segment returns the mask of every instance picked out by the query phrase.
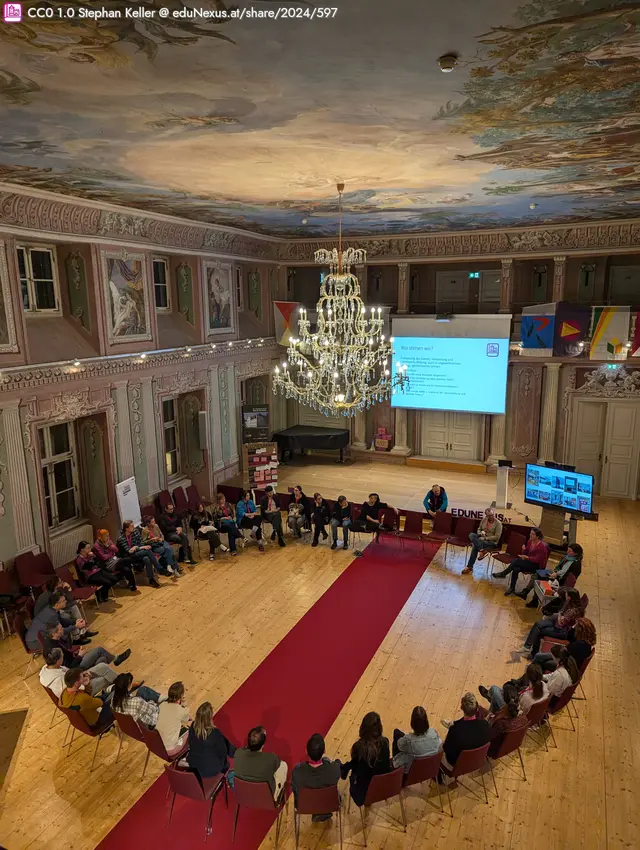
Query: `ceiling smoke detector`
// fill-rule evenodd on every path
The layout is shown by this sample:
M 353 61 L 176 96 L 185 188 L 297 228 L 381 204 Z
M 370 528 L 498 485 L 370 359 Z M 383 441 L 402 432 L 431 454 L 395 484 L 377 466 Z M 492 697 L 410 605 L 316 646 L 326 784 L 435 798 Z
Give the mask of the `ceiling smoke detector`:
M 458 62 L 458 55 L 454 53 L 448 53 L 439 57 L 438 62 L 440 69 L 443 73 L 449 73 L 453 71 L 456 66 Z

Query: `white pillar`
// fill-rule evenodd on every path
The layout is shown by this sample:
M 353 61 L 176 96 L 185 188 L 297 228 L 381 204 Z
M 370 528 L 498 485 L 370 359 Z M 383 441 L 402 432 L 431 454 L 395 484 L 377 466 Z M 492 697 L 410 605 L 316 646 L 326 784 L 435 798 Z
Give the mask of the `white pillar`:
M 501 261 L 502 266 L 501 271 L 501 282 L 500 313 L 511 313 L 512 309 L 513 289 L 513 258 L 503 258 Z
M 566 256 L 554 256 L 554 263 L 553 292 L 552 301 L 556 302 L 563 300 L 565 291 L 566 275 Z
M 366 411 L 357 411 L 353 420 L 352 442 L 351 444 L 353 448 L 361 450 L 367 450 L 366 437 Z
M 211 428 L 213 452 L 212 467 L 214 473 L 224 467 L 224 463 L 221 434 L 221 425 L 219 399 L 220 399 L 219 391 L 218 372 L 219 368 L 217 364 L 209 367 L 210 389 L 210 406 L 209 415 Z
M 141 385 L 143 420 L 144 445 L 147 471 L 149 495 L 154 495 L 160 491 L 160 483 L 158 457 L 158 449 L 154 400 L 154 393 L 153 378 L 147 377 L 141 379 Z
M 406 262 L 400 262 L 398 265 L 398 284 L 397 307 L 397 314 L 405 314 L 409 312 L 409 283 L 408 279 L 409 269 L 409 264 Z
M 20 402 L 16 400 L 3 406 L 2 414 L 5 434 L 7 463 L 17 554 L 33 550 L 38 548 L 35 535 L 35 529 L 33 519 L 33 507 L 31 501 L 20 414 L 19 406 Z
M 487 465 L 497 465 L 498 461 L 506 459 L 505 450 L 506 420 L 506 415 L 492 415 L 491 419 L 490 444 L 490 454 L 486 461 Z
M 114 382 L 115 394 L 115 403 L 117 422 L 116 436 L 117 458 L 117 466 L 121 482 L 134 476 L 134 463 L 128 395 L 128 381 Z
M 236 394 L 236 387 L 240 385 L 235 381 L 235 365 L 232 363 L 227 366 L 229 401 L 229 425 L 230 447 L 230 463 L 234 463 L 238 461 L 238 434 L 239 428 L 238 401 Z
M 411 454 L 411 449 L 407 444 L 407 410 L 403 409 L 395 409 L 395 427 L 394 446 L 389 453 L 404 456 Z
M 545 366 L 539 441 L 538 461 L 542 463 L 554 460 L 559 381 L 560 363 L 547 363 Z

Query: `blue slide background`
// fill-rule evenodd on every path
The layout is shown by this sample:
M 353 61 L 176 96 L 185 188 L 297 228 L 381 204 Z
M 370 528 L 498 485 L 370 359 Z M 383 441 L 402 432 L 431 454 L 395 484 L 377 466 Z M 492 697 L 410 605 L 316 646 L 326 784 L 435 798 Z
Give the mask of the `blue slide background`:
M 391 398 L 391 407 L 445 410 L 498 414 L 505 413 L 506 388 L 509 346 L 509 339 L 395 337 L 394 346 L 393 368 L 395 373 L 398 363 L 408 365 L 409 386 L 403 392 L 397 389 Z

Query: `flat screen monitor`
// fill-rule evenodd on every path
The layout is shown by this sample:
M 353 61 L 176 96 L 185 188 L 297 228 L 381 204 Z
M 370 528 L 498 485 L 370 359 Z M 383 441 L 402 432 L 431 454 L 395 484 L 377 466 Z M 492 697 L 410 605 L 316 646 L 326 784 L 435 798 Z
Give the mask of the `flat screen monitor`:
M 563 509 L 567 512 L 585 514 L 593 514 L 593 500 L 594 480 L 592 475 L 527 463 L 525 477 L 525 502 L 530 504 L 559 509 Z

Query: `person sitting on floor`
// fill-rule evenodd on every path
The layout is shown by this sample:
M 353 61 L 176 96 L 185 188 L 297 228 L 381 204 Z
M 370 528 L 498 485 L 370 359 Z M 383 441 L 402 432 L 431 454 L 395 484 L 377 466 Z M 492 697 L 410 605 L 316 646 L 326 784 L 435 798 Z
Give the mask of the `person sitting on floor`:
M 150 545 L 152 551 L 158 560 L 161 574 L 177 578 L 185 574 L 178 563 L 174 551 L 170 543 L 165 540 L 162 532 L 153 516 L 145 517 L 144 524 L 141 529 L 142 533 L 142 540 L 144 545 Z
M 569 633 L 569 642 L 566 648 L 575 661 L 580 671 L 584 664 L 591 655 L 595 647 L 597 638 L 595 627 L 589 619 L 582 617 L 577 619 L 573 628 Z M 547 672 L 555 670 L 557 666 L 557 660 L 551 652 L 538 652 L 534 658 L 534 663 L 538 664 Z
M 222 546 L 219 534 L 210 512 L 206 510 L 203 504 L 199 503 L 191 517 L 190 524 L 195 536 L 200 540 L 207 540 L 209 545 L 209 561 L 215 560 L 215 550 L 220 547 L 222 551 L 228 551 L 227 546 Z
M 191 547 L 181 519 L 176 515 L 173 503 L 169 502 L 164 508 L 159 519 L 158 524 L 164 536 L 165 540 L 171 543 L 178 543 L 180 547 L 178 555 L 178 562 L 182 563 L 186 560 L 190 565 L 196 565 L 197 562 L 193 560 Z
M 513 561 L 503 570 L 492 575 L 497 578 L 503 578 L 511 573 L 509 588 L 505 592 L 505 596 L 510 596 L 514 594 L 520 573 L 530 574 L 534 573 L 539 569 L 545 569 L 549 554 L 548 546 L 544 541 L 544 534 L 540 528 L 532 528 L 528 539 L 523 548 L 521 555 Z
M 262 519 L 252 498 L 252 494 L 250 490 L 246 490 L 239 501 L 236 506 L 236 522 L 239 528 L 250 528 L 251 532 L 250 536 L 257 541 L 259 551 L 264 553 L 264 546 L 262 540 L 262 528 L 261 530 Z
M 37 596 L 34 607 L 33 616 L 38 617 L 44 609 L 51 606 L 51 598 L 55 592 L 63 594 L 66 600 L 66 605 L 58 611 L 58 618 L 64 627 L 73 626 L 75 630 L 71 633 L 74 639 L 79 639 L 85 635 L 86 628 L 75 628 L 76 621 L 84 619 L 81 611 L 73 597 L 73 591 L 70 585 L 57 576 L 53 576 L 46 582 L 46 589 Z
M 527 715 L 532 705 L 547 698 L 549 694 L 547 686 L 543 679 L 542 669 L 537 664 L 528 664 L 524 676 L 519 679 L 513 679 L 505 683 L 502 688 L 497 685 L 492 685 L 488 688 L 482 685 L 478 688 L 480 693 L 490 704 L 490 713 L 496 715 L 510 701 L 517 700 L 520 713 Z
M 55 647 L 45 654 L 45 665 L 41 668 L 39 676 L 40 683 L 53 692 L 56 697 L 60 698 L 64 685 L 64 676 L 69 668 L 64 665 L 64 654 L 61 648 Z M 98 663 L 88 670 L 91 676 L 90 693 L 94 696 L 113 684 L 118 674 L 106 663 Z
M 363 503 L 361 512 L 359 518 L 352 525 L 353 529 L 364 532 L 374 533 L 376 542 L 380 541 L 379 540 L 380 531 L 390 530 L 388 526 L 383 525 L 379 515 L 383 510 L 390 509 L 395 511 L 396 515 L 399 514 L 399 510 L 391 505 L 381 501 L 378 493 L 370 493 L 367 501 Z
M 181 752 L 187 742 L 189 726 L 191 725 L 191 719 L 184 701 L 185 688 L 182 682 L 175 682 L 169 687 L 167 700 L 160 703 L 158 716 L 155 727 L 162 739 L 168 755 L 173 756 Z
M 50 595 L 47 605 L 43 607 L 37 615 L 34 614 L 32 621 L 27 631 L 25 641 L 31 650 L 38 651 L 42 648 L 38 636 L 44 634 L 51 627 L 59 624 L 65 635 L 82 644 L 88 643 L 90 638 L 97 635 L 98 631 L 86 631 L 86 622 L 82 619 L 73 620 L 69 625 L 63 625 L 62 614 L 67 605 L 67 598 L 62 592 L 56 591 Z M 77 633 L 82 630 L 82 637 Z
M 294 536 L 300 538 L 303 531 L 308 531 L 311 523 L 311 511 L 308 498 L 304 493 L 300 485 L 296 485 L 293 489 L 289 500 L 288 509 L 287 524 Z
M 273 529 L 271 539 L 274 540 L 277 536 L 279 545 L 282 547 L 286 546 L 283 535 L 282 518 L 279 507 L 276 500 L 276 496 L 272 485 L 268 485 L 265 489 L 265 494 L 262 498 L 260 504 L 260 509 L 262 520 L 271 524 Z
M 553 571 L 546 568 L 536 570 L 527 586 L 522 591 L 515 594 L 525 601 L 530 592 L 535 590 L 535 582 L 544 580 L 551 581 L 557 581 L 559 586 L 564 586 L 569 575 L 574 575 L 576 579 L 580 576 L 582 567 L 583 549 L 579 544 L 575 543 L 568 546 L 566 553 Z M 531 602 L 527 603 L 527 607 L 534 608 L 538 608 L 538 600 L 535 594 Z
M 89 691 L 90 675 L 87 671 L 76 668 L 71 668 L 65 673 L 64 682 L 65 686 L 59 700 L 59 704 L 61 708 L 78 710 L 80 714 L 90 728 L 96 732 L 108 728 L 114 721 L 113 713 L 111 707 L 107 701 L 91 695 Z
M 118 550 L 121 557 L 129 560 L 135 568 L 144 569 L 150 586 L 156 588 L 161 587 L 156 578 L 156 570 L 160 569 L 158 562 L 149 544 L 144 545 L 141 530 L 135 527 L 133 520 L 124 520 L 122 527 L 122 532 L 117 541 Z
M 113 686 L 113 695 L 111 704 L 114 711 L 131 716 L 138 722 L 150 728 L 155 728 L 159 715 L 159 702 L 161 697 L 158 692 L 145 685 L 136 684 L 131 673 L 122 673 L 117 676 Z
M 445 488 L 435 483 L 425 496 L 423 503 L 426 512 L 432 521 L 438 512 L 446 512 L 448 505 L 448 498 Z
M 454 766 L 462 751 L 477 748 L 483 746 L 489 742 L 491 737 L 491 729 L 486 719 L 479 714 L 477 701 L 473 693 L 467 692 L 462 697 L 460 706 L 464 716 L 455 722 L 443 720 L 443 724 L 448 730 L 443 746 L 444 754 L 442 763 L 443 767 L 450 769 Z
M 430 728 L 426 710 L 421 706 L 415 706 L 412 712 L 410 723 L 412 732 L 407 734 L 396 728 L 393 734 L 393 768 L 404 767 L 404 773 L 408 773 L 415 758 L 434 755 L 441 749 L 442 745 L 440 737 L 435 729 Z
M 306 749 L 308 760 L 295 765 L 292 772 L 291 785 L 296 803 L 300 789 L 306 788 L 315 789 L 325 788 L 337 785 L 341 777 L 341 762 L 337 760 L 332 760 L 325 756 L 325 742 L 322 734 L 314 733 L 307 742 Z M 328 820 L 332 817 L 331 813 L 312 815 L 312 821 L 317 822 Z
M 461 574 L 470 574 L 477 558 L 481 560 L 487 555 L 489 551 L 499 548 L 503 527 L 502 523 L 497 517 L 495 511 L 492 507 L 485 508 L 485 514 L 479 525 L 478 532 L 470 532 L 469 539 L 471 543 L 471 550 L 467 564 Z
M 364 717 L 360 726 L 358 739 L 351 748 L 350 760 L 342 765 L 341 772 L 342 778 L 346 779 L 350 772 L 350 791 L 351 797 L 356 805 L 363 806 L 372 777 L 392 771 L 391 757 L 388 740 L 383 734 L 383 729 L 380 716 L 375 712 L 369 712 Z
M 331 520 L 332 538 L 332 542 L 331 549 L 337 549 L 338 529 L 342 527 L 343 546 L 343 550 L 348 550 L 349 530 L 352 523 L 352 508 L 345 495 L 340 495 L 334 507 L 333 516 Z
M 233 506 L 227 502 L 224 493 L 218 493 L 216 497 L 216 504 L 212 513 L 215 524 L 220 533 L 226 533 L 228 536 L 229 548 L 233 556 L 237 555 L 237 545 L 236 541 L 240 540 L 244 541 L 242 534 L 236 524 Z
M 118 547 L 113 542 L 107 529 L 99 529 L 96 541 L 93 546 L 93 552 L 100 567 L 108 573 L 112 573 L 119 580 L 125 579 L 128 584 L 128 589 L 135 592 L 137 588 L 135 577 L 132 566 L 132 560 L 128 557 L 118 557 Z
M 101 663 L 110 664 L 118 666 L 132 654 L 130 648 L 115 656 L 103 647 L 74 646 L 70 637 L 66 635 L 63 626 L 58 623 L 48 628 L 44 637 L 44 656 L 53 648 L 58 648 L 62 650 L 64 658 L 63 664 L 70 668 L 79 667 L 83 669 L 89 669 Z
M 82 586 L 88 586 L 96 588 L 95 593 L 97 602 L 103 603 L 108 600 L 110 589 L 116 585 L 120 580 L 119 576 L 103 567 L 96 557 L 89 542 L 81 541 L 78 545 L 75 566 L 79 581 Z
M 313 497 L 312 510 L 312 522 L 314 530 L 312 545 L 314 548 L 318 545 L 320 533 L 324 540 L 329 539 L 326 530 L 326 526 L 330 520 L 330 507 L 328 502 L 324 499 L 320 493 L 316 492 Z
M 188 732 L 188 742 L 189 748 L 186 760 L 188 766 L 202 778 L 214 777 L 220 774 L 229 774 L 229 758 L 233 758 L 236 753 L 236 748 L 214 724 L 213 709 L 210 702 L 204 702 L 197 709 L 194 721 Z
M 267 736 L 264 727 L 260 726 L 251 729 L 248 734 L 247 741 L 247 746 L 236 750 L 234 760 L 234 776 L 242 780 L 253 782 L 267 782 L 276 801 L 284 788 L 289 766 L 274 753 L 263 751 Z
M 577 619 L 583 616 L 584 612 L 581 602 L 580 593 L 574 588 L 562 587 L 561 592 L 566 600 L 560 612 L 551 616 L 550 618 L 537 621 L 531 629 L 524 643 L 517 651 L 532 658 L 538 653 L 542 637 L 551 637 L 566 640 Z

